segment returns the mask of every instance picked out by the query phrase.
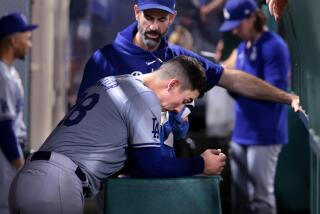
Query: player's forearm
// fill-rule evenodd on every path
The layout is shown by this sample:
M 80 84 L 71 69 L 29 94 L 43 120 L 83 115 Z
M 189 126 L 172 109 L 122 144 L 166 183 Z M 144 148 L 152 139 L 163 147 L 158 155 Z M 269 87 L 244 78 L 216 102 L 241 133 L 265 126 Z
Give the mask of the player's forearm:
M 19 150 L 19 146 L 14 130 L 13 125 L 13 121 L 11 120 L 0 121 L 0 131 L 1 135 L 0 148 L 6 157 L 10 162 L 17 159 L 20 159 L 21 154 L 20 154 Z
M 288 93 L 271 85 L 264 81 L 246 73 L 241 71 L 228 69 L 225 70 L 220 80 L 219 85 L 220 85 L 231 91 L 246 97 L 257 99 L 282 103 L 290 105 L 296 99 L 300 99 L 296 95 Z
M 10 161 L 12 165 L 13 165 L 15 169 L 19 170 L 23 167 L 24 163 L 25 162 L 23 157 L 21 157 Z
M 131 157 L 133 173 L 133 176 L 144 177 L 155 177 L 159 178 L 180 177 L 190 176 L 198 174 L 203 173 L 204 167 L 204 163 L 203 159 L 199 156 L 192 158 L 187 158 L 183 159 L 177 158 L 169 158 L 161 157 L 161 148 L 144 148 L 142 149 L 135 149 L 131 153 Z
M 224 2 L 224 0 L 214 0 L 212 1 L 206 5 L 202 6 L 202 9 L 205 14 L 209 14 L 209 13 L 213 12 L 223 6 Z

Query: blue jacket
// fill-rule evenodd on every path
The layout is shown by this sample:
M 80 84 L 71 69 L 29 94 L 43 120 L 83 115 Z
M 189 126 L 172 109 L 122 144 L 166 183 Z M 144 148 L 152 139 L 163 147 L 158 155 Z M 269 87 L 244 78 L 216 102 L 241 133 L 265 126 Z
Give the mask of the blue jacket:
M 236 119 L 232 139 L 236 143 L 247 145 L 284 144 L 288 142 L 287 111 L 287 107 L 283 104 L 264 101 L 260 101 L 240 96 L 236 96 L 235 113 Z M 251 48 L 247 48 L 245 42 L 240 43 L 238 47 L 238 54 L 236 64 L 236 68 L 258 77 L 275 86 L 283 90 L 287 90 L 290 67 L 290 59 L 288 47 L 283 40 L 276 34 L 272 32 L 265 32 L 252 46 Z
M 109 44 L 98 50 L 93 54 L 87 63 L 85 69 L 79 91 L 78 97 L 89 87 L 96 83 L 100 79 L 107 76 L 112 76 L 126 74 L 131 74 L 135 75 L 148 73 L 159 68 L 163 62 L 165 62 L 174 57 L 180 55 L 190 56 L 196 58 L 202 63 L 205 68 L 207 77 L 207 90 L 208 90 L 215 86 L 219 80 L 224 69 L 219 65 L 204 58 L 190 51 L 175 45 L 169 45 L 166 38 L 163 38 L 158 49 L 154 52 L 150 52 L 136 46 L 133 42 L 133 38 L 137 31 L 137 23 L 134 22 L 117 35 L 117 36 L 113 43 Z M 175 124 L 171 118 L 168 123 L 163 126 L 161 131 L 162 138 L 162 142 L 167 138 L 168 133 L 163 131 L 165 126 L 167 130 L 180 130 L 173 133 L 176 138 L 181 138 L 186 135 L 188 128 L 188 123 L 183 124 L 186 126 L 181 126 L 181 123 Z M 164 149 L 168 149 L 168 151 L 164 151 L 165 155 L 166 153 L 170 156 L 174 155 L 173 149 L 164 147 Z

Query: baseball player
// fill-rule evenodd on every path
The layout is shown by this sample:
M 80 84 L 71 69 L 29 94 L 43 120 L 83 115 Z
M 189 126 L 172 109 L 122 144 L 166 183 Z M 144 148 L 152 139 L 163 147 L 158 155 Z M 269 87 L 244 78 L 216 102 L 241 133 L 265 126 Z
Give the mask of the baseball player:
M 26 128 L 24 123 L 22 114 L 23 110 L 24 94 L 23 88 L 19 74 L 13 65 L 14 59 L 23 59 L 31 46 L 30 35 L 30 31 L 36 28 L 37 26 L 28 24 L 24 15 L 17 13 L 13 13 L 0 18 L 0 134 L 1 132 L 0 146 L 0 213 L 5 214 L 9 213 L 8 202 L 8 193 L 10 185 L 17 172 L 24 164 L 24 157 L 19 143 L 25 141 L 26 137 Z
M 201 64 L 191 57 L 180 56 L 170 60 L 152 73 L 136 77 L 129 75 L 103 78 L 94 86 L 85 91 L 74 106 L 47 139 L 38 152 L 34 153 L 27 161 L 24 167 L 15 178 L 12 184 L 10 194 L 10 206 L 12 213 L 28 214 L 35 213 L 63 213 L 70 214 L 83 212 L 83 196 L 93 196 L 97 194 L 104 179 L 112 175 L 121 169 L 129 155 L 132 165 L 132 175 L 147 177 L 171 177 L 188 176 L 200 173 L 208 174 L 219 174 L 225 165 L 226 156 L 216 150 L 207 150 L 199 156 L 187 159 L 178 159 L 162 156 L 159 138 L 159 127 L 161 111 L 180 111 L 186 103 L 191 102 L 203 94 L 205 87 L 205 74 Z
M 240 96 L 234 96 L 235 103 L 234 107 L 235 117 L 235 122 L 230 145 L 230 155 L 231 183 L 233 186 L 233 193 L 235 204 L 235 213 L 240 214 L 252 214 L 261 213 L 276 214 L 277 210 L 274 184 L 278 158 L 283 146 L 288 143 L 288 117 L 287 106 L 277 103 L 263 102 Z M 258 6 L 254 0 L 228 0 L 224 8 L 225 21 L 219 30 L 224 31 L 230 31 L 242 40 L 234 52 L 233 63 L 235 68 L 243 70 L 248 73 L 262 79 L 283 90 L 287 90 L 291 66 L 290 53 L 284 40 L 277 34 L 269 30 L 266 26 L 267 23 L 265 14 Z

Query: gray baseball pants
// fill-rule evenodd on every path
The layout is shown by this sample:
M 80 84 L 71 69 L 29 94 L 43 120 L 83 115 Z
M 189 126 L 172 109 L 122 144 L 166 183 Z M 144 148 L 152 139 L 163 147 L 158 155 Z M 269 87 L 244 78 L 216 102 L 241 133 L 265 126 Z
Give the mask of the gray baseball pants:
M 0 214 L 8 214 L 10 213 L 9 210 L 8 200 L 9 190 L 10 185 L 14 178 L 17 173 L 17 171 L 13 166 L 8 160 L 3 153 L 1 149 L 0 150 Z
M 49 214 L 79 214 L 83 213 L 84 204 L 83 187 L 82 182 L 76 174 L 77 165 L 66 156 L 56 153 L 50 153 L 50 158 L 39 158 L 34 158 L 34 155 L 29 158 L 23 168 L 17 175 L 11 185 L 9 196 L 9 204 L 11 213 L 16 214 L 32 214 L 36 213 Z
M 255 145 L 245 146 L 232 142 L 230 145 L 230 160 L 232 179 L 232 184 L 233 196 L 236 203 L 234 209 L 235 213 L 240 214 L 276 214 L 276 202 L 274 188 L 274 182 L 278 157 L 283 145 Z

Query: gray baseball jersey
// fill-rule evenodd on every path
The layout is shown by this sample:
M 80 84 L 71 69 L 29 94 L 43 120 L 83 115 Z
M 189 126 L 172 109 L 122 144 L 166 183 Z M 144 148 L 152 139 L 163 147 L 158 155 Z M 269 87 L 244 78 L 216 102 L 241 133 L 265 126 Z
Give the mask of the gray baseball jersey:
M 128 146 L 135 147 L 160 147 L 159 136 L 159 125 L 161 110 L 159 100 L 156 95 L 139 80 L 135 77 L 128 75 L 114 77 L 107 77 L 100 80 L 97 85 L 86 91 L 76 104 L 60 123 L 48 138 L 40 149 L 42 151 L 53 151 L 64 155 L 68 157 L 78 165 L 87 175 L 91 183 L 93 194 L 97 193 L 100 186 L 101 181 L 120 170 L 124 165 L 124 163 L 127 158 L 126 151 Z
M 13 127 L 15 134 L 18 138 L 21 137 L 25 137 L 26 133 L 26 128 L 24 123 L 22 114 L 23 110 L 23 103 L 24 95 L 20 77 L 17 71 L 13 66 L 9 66 L 4 63 L 0 60 L 0 122 L 6 120 L 13 120 Z M 8 206 L 8 194 L 10 185 L 17 171 L 11 164 L 7 159 L 0 147 L 0 149 L 0 209 L 0 213 L 4 214 L 9 213 Z M 20 155 L 22 156 L 22 152 L 20 146 L 18 145 Z M 0 134 L 5 134 L 1 129 Z
M 17 138 L 26 136 L 26 128 L 25 124 L 23 120 L 23 115 L 24 93 L 23 88 L 20 76 L 16 70 L 13 66 L 9 66 L 4 63 L 0 60 L 0 121 L 9 119 L 14 121 L 14 127 Z

